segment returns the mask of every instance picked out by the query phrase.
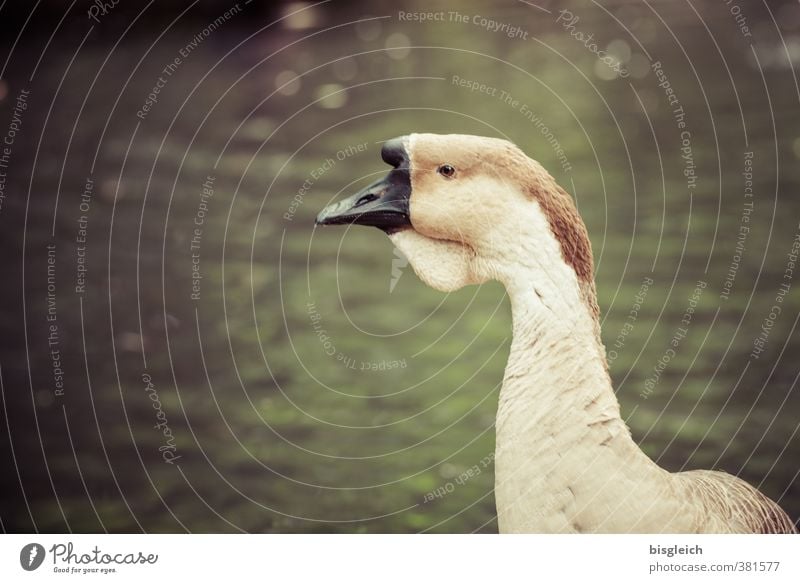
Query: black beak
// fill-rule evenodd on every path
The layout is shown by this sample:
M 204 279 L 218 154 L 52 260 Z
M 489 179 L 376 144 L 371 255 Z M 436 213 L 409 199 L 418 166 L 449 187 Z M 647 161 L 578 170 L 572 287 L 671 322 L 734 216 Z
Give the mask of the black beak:
M 373 183 L 354 195 L 324 208 L 316 218 L 316 225 L 358 224 L 377 227 L 389 233 L 411 226 L 409 204 L 411 191 L 409 157 L 404 145 L 404 138 L 395 138 L 384 143 L 381 153 L 383 160 L 394 167 L 385 177 Z

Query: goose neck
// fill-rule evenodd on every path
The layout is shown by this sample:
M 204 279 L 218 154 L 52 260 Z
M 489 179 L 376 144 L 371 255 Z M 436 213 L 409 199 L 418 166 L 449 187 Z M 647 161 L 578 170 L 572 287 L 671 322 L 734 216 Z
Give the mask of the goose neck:
M 635 486 L 637 496 L 655 496 L 666 485 L 665 472 L 647 458 L 633 441 L 620 413 L 618 402 L 611 385 L 591 311 L 576 309 L 561 311 L 563 294 L 557 297 L 529 289 L 524 294 L 518 286 L 507 286 L 512 304 L 513 338 L 501 393 L 496 424 L 496 494 L 500 529 L 507 532 L 571 532 L 637 529 L 625 516 L 614 516 L 614 508 L 631 496 L 631 488 Z M 606 513 L 595 514 L 594 508 L 609 509 Z

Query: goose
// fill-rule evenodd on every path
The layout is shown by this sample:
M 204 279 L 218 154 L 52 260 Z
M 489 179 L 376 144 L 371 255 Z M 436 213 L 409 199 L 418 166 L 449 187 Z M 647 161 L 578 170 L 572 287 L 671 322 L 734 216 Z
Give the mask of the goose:
M 394 168 L 387 175 L 356 194 L 324 208 L 316 218 L 316 225 L 358 224 L 380 228 L 405 255 L 420 280 L 437 290 L 446 292 L 496 279 L 505 287 L 511 305 L 513 334 L 496 416 L 495 497 L 499 532 L 509 533 L 795 533 L 795 525 L 780 506 L 743 480 L 724 472 L 700 470 L 671 473 L 655 464 L 638 446 L 621 416 L 600 335 L 599 311 L 593 274 L 593 257 L 587 230 L 570 197 L 544 168 L 510 142 L 486 136 L 410 134 L 383 143 L 381 158 Z

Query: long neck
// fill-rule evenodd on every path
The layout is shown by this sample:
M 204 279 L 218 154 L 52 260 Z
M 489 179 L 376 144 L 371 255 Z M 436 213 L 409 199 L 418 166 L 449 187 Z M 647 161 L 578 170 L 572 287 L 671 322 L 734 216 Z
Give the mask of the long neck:
M 500 532 L 592 532 L 637 530 L 635 513 L 651 514 L 655 511 L 640 502 L 652 502 L 665 487 L 669 475 L 648 459 L 633 441 L 620 415 L 619 406 L 610 382 L 594 313 L 580 298 L 579 287 L 573 278 L 543 278 L 534 270 L 527 270 L 504 282 L 511 299 L 513 323 L 513 339 L 501 393 L 496 425 L 496 494 Z M 635 495 L 640 501 L 630 501 Z

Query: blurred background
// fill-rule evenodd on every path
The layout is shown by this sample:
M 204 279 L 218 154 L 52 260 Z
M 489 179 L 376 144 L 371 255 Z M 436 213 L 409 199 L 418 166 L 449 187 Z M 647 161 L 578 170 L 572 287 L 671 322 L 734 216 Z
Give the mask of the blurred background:
M 3 259 L 0 400 L 0 526 L 6 532 L 496 532 L 493 491 L 494 414 L 510 338 L 509 302 L 498 283 L 443 295 L 424 286 L 385 236 L 373 229 L 314 229 L 313 218 L 322 207 L 384 173 L 379 142 L 409 132 L 465 133 L 505 137 L 539 160 L 575 198 L 592 237 L 605 343 L 624 416 L 644 451 L 669 470 L 715 468 L 742 476 L 800 519 L 800 420 L 797 243 L 800 214 L 800 95 L 795 64 L 800 57 L 800 5 L 792 1 L 605 1 L 320 2 L 202 1 L 108 2 L 0 2 L 0 251 Z

